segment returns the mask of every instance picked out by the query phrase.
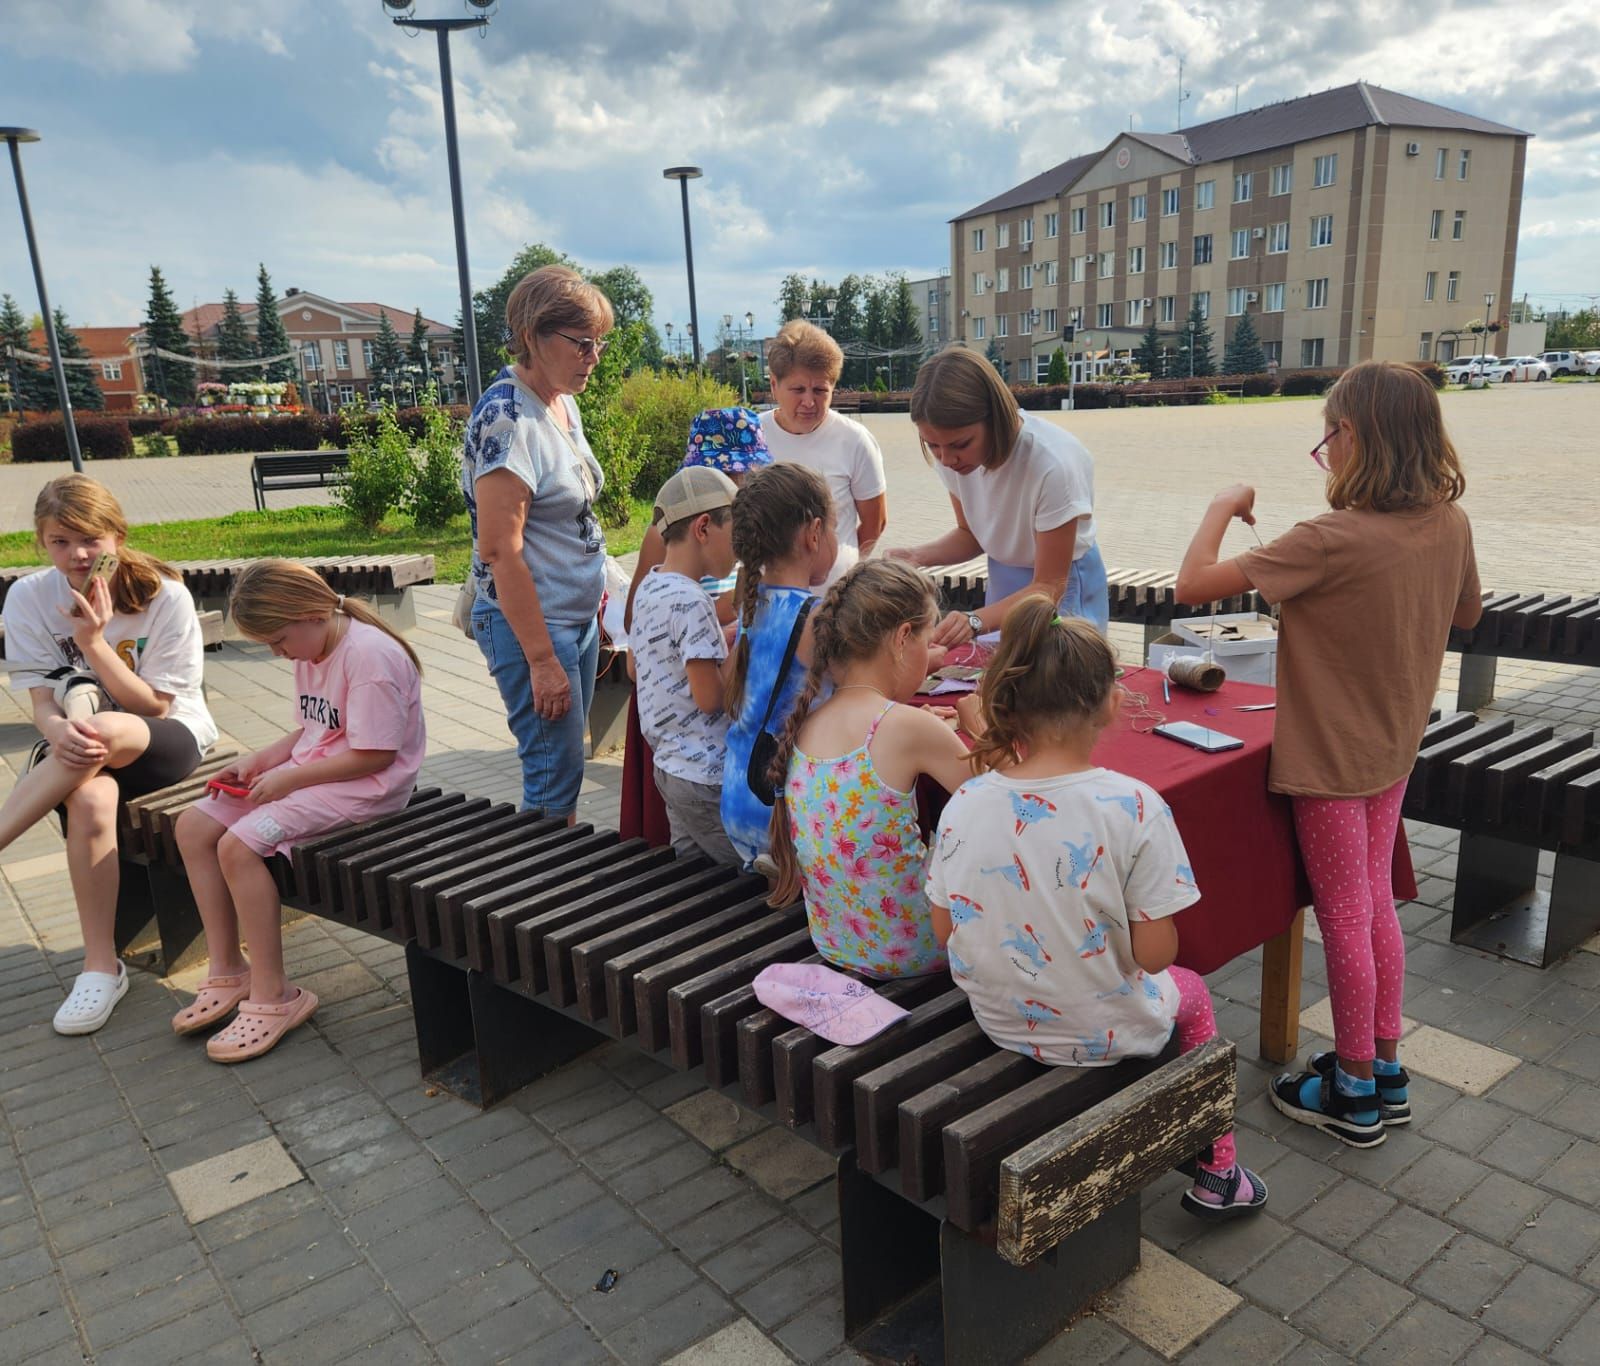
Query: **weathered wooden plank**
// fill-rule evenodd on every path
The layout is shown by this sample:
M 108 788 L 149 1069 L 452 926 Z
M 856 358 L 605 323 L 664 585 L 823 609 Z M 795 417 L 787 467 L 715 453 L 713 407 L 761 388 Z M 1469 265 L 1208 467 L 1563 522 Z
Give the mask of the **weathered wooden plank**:
M 900 1102 L 997 1051 L 975 1020 L 964 1025 L 857 1077 L 853 1086 L 858 1163 L 864 1172 L 881 1173 L 895 1166 L 898 1160 L 898 1109 Z
M 675 985 L 668 992 L 668 1036 L 674 1066 L 686 1071 L 698 1066 L 702 1058 L 700 1012 L 704 1003 L 734 987 L 752 982 L 755 976 L 767 966 L 782 962 L 795 962 L 806 956 L 813 947 L 803 910 L 792 907 L 791 930 L 788 934 L 762 941 L 740 956 Z
M 898 1113 L 899 1133 L 898 1145 L 902 1192 L 914 1202 L 927 1201 L 944 1190 L 942 1132 L 945 1124 L 1047 1072 L 1045 1066 L 1020 1054 L 999 1050 L 901 1102 Z

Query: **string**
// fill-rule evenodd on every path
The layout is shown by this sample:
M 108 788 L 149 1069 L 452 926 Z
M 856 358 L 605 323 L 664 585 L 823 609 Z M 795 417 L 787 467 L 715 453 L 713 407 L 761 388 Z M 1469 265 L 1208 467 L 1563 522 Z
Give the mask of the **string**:
M 1165 722 L 1167 716 L 1151 707 L 1149 694 L 1123 687 L 1123 693 L 1126 700 L 1124 711 L 1134 732 L 1142 734 L 1150 733 L 1156 726 Z

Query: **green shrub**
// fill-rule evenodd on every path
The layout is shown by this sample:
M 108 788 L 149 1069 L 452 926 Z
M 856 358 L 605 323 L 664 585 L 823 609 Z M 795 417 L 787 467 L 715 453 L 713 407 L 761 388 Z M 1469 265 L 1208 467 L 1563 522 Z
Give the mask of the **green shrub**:
M 401 503 L 420 529 L 437 530 L 446 526 L 452 518 L 466 509 L 461 486 L 461 452 L 465 422 L 452 415 L 459 410 L 435 406 L 411 411 L 422 413 L 422 432 L 418 448 L 412 459 L 411 481 Z
M 1428 380 L 1436 390 L 1444 389 L 1446 381 L 1446 377 L 1443 367 L 1432 361 L 1416 361 L 1408 363 Z
M 376 415 L 375 431 L 369 432 L 364 424 L 351 424 L 347 429 L 348 468 L 338 483 L 335 495 L 337 503 L 356 524 L 367 531 L 375 530 L 389 511 L 404 500 L 413 482 L 413 467 L 409 441 L 397 424 L 393 405 L 385 404 Z
M 582 417 L 583 433 L 604 474 L 604 484 L 594 509 L 603 526 L 616 527 L 627 523 L 632 511 L 631 497 L 641 462 L 636 423 L 632 415 L 624 411 L 619 400 L 625 377 L 643 346 L 645 330 L 643 323 L 631 323 L 614 329 L 611 342 L 576 401 Z
M 240 416 L 180 419 L 168 423 L 162 430 L 176 439 L 179 451 L 184 455 L 253 452 L 317 450 L 327 438 L 337 436 L 337 421 L 314 413 L 300 413 L 264 418 Z
M 1326 393 L 1342 371 L 1336 369 L 1308 369 L 1288 372 L 1281 375 L 1279 390 L 1283 396 L 1320 395 Z
M 12 460 L 16 463 L 67 461 L 69 456 L 63 423 L 59 417 L 36 420 L 16 426 L 12 434 Z M 81 454 L 85 459 L 103 460 L 129 458 L 134 452 L 127 422 L 119 418 L 74 416 Z
M 618 399 L 621 410 L 633 419 L 640 456 L 631 491 L 640 497 L 652 497 L 683 461 L 692 418 L 705 409 L 735 406 L 738 401 L 737 390 L 707 376 L 690 373 L 682 376 L 645 369 L 628 377 L 621 386 Z
M 147 435 L 144 439 L 144 453 L 146 457 L 151 458 L 172 457 L 175 453 L 175 447 L 170 437 L 157 432 Z

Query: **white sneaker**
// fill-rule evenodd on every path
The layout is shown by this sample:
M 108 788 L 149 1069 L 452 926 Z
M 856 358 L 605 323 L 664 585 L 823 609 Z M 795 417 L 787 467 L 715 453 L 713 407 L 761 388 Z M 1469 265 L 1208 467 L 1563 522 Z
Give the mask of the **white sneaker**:
M 63 1035 L 86 1035 L 97 1031 L 107 1023 L 116 1004 L 127 992 L 129 983 L 125 965 L 119 962 L 117 973 L 85 972 L 79 974 L 71 992 L 54 1016 L 53 1025 L 56 1032 Z

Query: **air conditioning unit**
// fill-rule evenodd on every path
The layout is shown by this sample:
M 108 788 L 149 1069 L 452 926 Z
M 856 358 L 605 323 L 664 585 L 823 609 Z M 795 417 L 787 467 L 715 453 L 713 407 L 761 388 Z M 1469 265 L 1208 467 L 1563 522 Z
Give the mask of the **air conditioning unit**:
M 1409 157 L 1414 157 L 1420 155 L 1420 143 L 1414 141 L 1406 143 L 1405 154 Z
M 1151 298 L 1144 298 L 1142 301 L 1142 307 L 1149 308 L 1153 306 L 1154 300 Z
M 1257 240 L 1264 239 L 1266 235 L 1266 230 L 1261 227 L 1253 228 L 1252 237 Z
M 1247 303 L 1253 303 L 1258 301 L 1259 296 L 1258 291 L 1246 291 L 1245 298 Z
M 1030 252 L 1032 244 L 1030 241 L 1024 241 L 1020 243 L 1018 248 L 1019 252 Z

